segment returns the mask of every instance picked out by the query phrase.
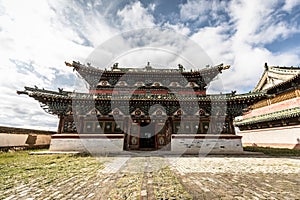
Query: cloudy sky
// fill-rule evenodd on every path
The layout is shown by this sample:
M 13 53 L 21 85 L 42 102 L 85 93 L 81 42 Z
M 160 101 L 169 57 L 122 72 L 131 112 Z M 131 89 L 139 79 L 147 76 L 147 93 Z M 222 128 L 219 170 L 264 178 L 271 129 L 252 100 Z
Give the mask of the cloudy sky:
M 22 90 L 24 86 L 32 86 L 36 85 L 41 88 L 55 90 L 59 87 L 72 91 L 79 80 L 72 70 L 64 65 L 64 61 L 80 61 L 84 63 L 90 55 L 102 46 L 119 48 L 118 35 L 138 29 L 165 29 L 170 30 L 176 35 L 180 35 L 200 46 L 210 60 L 207 64 L 216 65 L 222 63 L 231 65 L 231 69 L 223 73 L 220 78 L 223 85 L 222 92 L 236 90 L 240 93 L 247 92 L 253 88 L 262 74 L 264 64 L 284 66 L 300 66 L 300 0 L 268 0 L 220 1 L 216 0 L 188 1 L 183 0 L 123 1 L 77 1 L 55 0 L 48 1 L 38 0 L 15 1 L 11 0 L 1 0 L 0 5 L 0 89 L 0 125 L 55 130 L 58 121 L 56 116 L 52 116 L 44 112 L 36 101 L 24 95 L 17 95 L 15 90 Z M 155 53 L 141 50 L 130 54 L 132 56 L 122 56 L 113 60 L 119 62 L 121 66 L 140 65 L 148 61 L 152 63 L 173 65 L 172 61 L 164 63 L 161 59 L 164 54 L 159 52 L 160 58 L 156 60 Z M 175 41 L 177 37 L 161 37 L 160 43 L 169 42 Z M 189 51 L 188 57 L 194 58 L 199 52 Z M 146 39 L 151 40 L 151 36 L 147 35 Z M 200 69 L 205 66 L 195 66 Z

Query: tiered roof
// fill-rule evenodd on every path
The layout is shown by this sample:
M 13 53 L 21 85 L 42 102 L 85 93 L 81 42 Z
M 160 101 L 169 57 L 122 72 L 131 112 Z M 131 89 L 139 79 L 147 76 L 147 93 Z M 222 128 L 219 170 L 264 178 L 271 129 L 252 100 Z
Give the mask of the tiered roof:
M 108 86 L 114 87 L 118 82 L 120 78 L 126 74 L 136 81 L 141 81 L 148 82 L 146 81 L 158 82 L 163 81 L 162 86 L 169 87 L 170 82 L 174 80 L 182 80 L 183 76 L 188 82 L 195 82 L 199 87 L 203 89 L 220 73 L 224 70 L 229 68 L 231 66 L 225 66 L 222 64 L 215 66 L 202 68 L 202 69 L 192 71 L 185 71 L 183 66 L 179 64 L 177 69 L 158 69 L 154 68 L 149 64 L 143 68 L 120 68 L 116 62 L 110 70 L 104 70 L 93 67 L 89 64 L 85 65 L 78 62 L 73 61 L 73 64 L 65 62 L 66 66 L 73 67 L 74 72 L 76 70 L 81 76 L 81 77 L 87 81 L 91 88 L 96 88 L 102 80 L 108 82 Z M 130 83 L 126 86 L 129 87 L 135 83 Z M 185 80 L 181 82 L 186 82 Z
M 79 93 L 75 93 L 68 91 L 60 91 L 58 92 L 42 89 L 27 87 L 26 86 L 24 91 L 17 91 L 18 94 L 25 94 L 35 99 L 41 103 L 41 107 L 45 109 L 46 112 L 57 115 L 60 114 L 66 115 L 67 113 L 72 111 L 72 104 L 74 101 L 82 103 L 88 105 L 87 101 L 88 102 L 95 102 L 91 105 L 99 104 L 100 105 L 106 105 L 110 108 L 109 104 L 111 101 L 118 102 L 126 102 L 130 101 L 134 104 L 144 105 L 150 102 L 153 104 L 157 103 L 161 103 L 167 106 L 179 106 L 179 101 L 189 104 L 190 101 L 192 103 L 197 102 L 201 106 L 209 106 L 212 102 L 220 105 L 224 104 L 228 107 L 227 112 L 234 112 L 231 110 L 235 108 L 239 110 L 239 115 L 243 109 L 257 101 L 266 98 L 267 94 L 260 92 L 242 94 L 236 95 L 232 93 L 224 94 L 202 95 L 185 94 L 183 95 L 176 95 L 172 93 L 164 94 L 103 94 Z
M 60 90 L 59 88 L 59 92 L 36 88 L 26 87 L 24 91 L 18 91 L 18 94 L 25 94 L 35 99 L 41 103 L 41 107 L 48 113 L 58 115 L 69 115 L 73 113 L 72 108 L 75 106 L 82 114 L 86 114 L 93 106 L 97 108 L 102 115 L 108 115 L 111 111 L 111 104 L 116 103 L 120 110 L 124 113 L 128 112 L 128 104 L 131 113 L 133 109 L 141 109 L 146 114 L 152 105 L 159 104 L 165 108 L 168 115 L 171 115 L 181 109 L 183 103 L 185 108 L 184 112 L 190 115 L 194 115 L 197 111 L 194 110 L 198 107 L 205 111 L 209 116 L 213 106 L 217 109 L 219 114 L 233 117 L 241 115 L 245 108 L 262 99 L 265 99 L 268 95 L 264 92 L 256 92 L 241 94 L 230 93 L 226 94 L 216 94 L 208 95 L 204 92 L 200 92 L 206 90 L 206 85 L 216 77 L 220 73 L 229 67 L 222 64 L 193 71 L 185 71 L 182 65 L 178 65 L 178 69 L 154 69 L 149 64 L 143 68 L 119 68 L 117 64 L 114 64 L 111 70 L 103 70 L 90 66 L 90 64 L 84 65 L 74 61 L 72 64 L 66 63 L 67 66 L 73 67 L 91 86 L 89 93 L 78 93 Z M 119 92 L 114 89 L 120 81 L 120 77 L 125 75 L 130 74 L 129 78 L 126 84 L 122 86 Z M 175 90 L 172 90 L 172 86 L 168 85 L 173 80 L 178 81 L 181 86 Z M 136 87 L 135 82 L 144 81 L 144 85 Z M 187 82 L 193 85 L 191 88 L 185 85 Z M 180 79 L 186 79 L 184 84 L 180 82 Z M 157 82 L 161 83 L 156 85 Z
M 268 87 L 267 93 L 272 94 L 284 92 L 291 89 L 295 89 L 300 87 L 300 73 L 296 74 L 296 75 L 289 79 L 284 82 L 282 82 L 269 88 Z
M 282 87 L 282 85 L 286 84 L 290 82 L 294 81 L 294 79 L 300 76 L 300 68 L 298 67 L 286 67 L 272 66 L 268 66 L 266 62 L 265 65 L 265 70 L 262 76 L 257 84 L 253 90 L 254 92 L 261 91 L 265 91 L 274 90 L 275 88 Z

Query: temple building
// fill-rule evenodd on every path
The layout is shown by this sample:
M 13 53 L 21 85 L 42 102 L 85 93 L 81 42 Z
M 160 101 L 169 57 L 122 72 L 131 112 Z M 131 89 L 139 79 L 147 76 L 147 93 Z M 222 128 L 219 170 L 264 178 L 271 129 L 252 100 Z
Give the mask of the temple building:
M 94 68 L 89 63 L 85 65 L 78 62 L 66 63 L 67 66 L 71 67 L 87 82 L 89 91 L 84 93 L 65 91 L 61 89 L 54 91 L 36 88 L 26 87 L 24 91 L 18 91 L 18 94 L 25 94 L 40 102 L 41 106 L 46 112 L 58 116 L 59 120 L 57 134 L 53 135 L 50 147 L 50 151 L 80 151 L 111 152 L 153 150 L 194 153 L 241 153 L 243 150 L 241 142 L 241 136 L 236 135 L 233 123 L 234 118 L 241 115 L 250 105 L 264 101 L 268 95 L 260 91 L 243 94 L 237 94 L 233 92 L 226 94 L 206 94 L 206 90 L 210 83 L 224 70 L 230 67 L 222 65 L 207 67 L 197 70 L 186 71 L 179 63 L 178 68 L 164 69 L 159 69 L 152 67 L 149 62 L 144 68 L 120 68 L 117 63 L 112 66 L 110 70 Z
M 300 149 L 300 72 L 300 67 L 287 67 L 269 66 L 265 63 L 265 70 L 261 78 L 252 92 L 263 92 L 273 97 L 270 98 L 262 99 L 250 107 L 249 111 L 242 116 L 242 119 L 236 120 L 235 125 L 242 131 L 238 134 L 243 136 L 243 146 L 253 146 L 276 147 Z

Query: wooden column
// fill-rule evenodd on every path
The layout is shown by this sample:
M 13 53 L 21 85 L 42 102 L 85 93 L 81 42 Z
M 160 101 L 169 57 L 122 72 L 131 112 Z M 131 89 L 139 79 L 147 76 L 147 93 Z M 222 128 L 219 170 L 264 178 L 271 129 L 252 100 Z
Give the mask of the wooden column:
M 166 126 L 167 131 L 166 140 L 167 150 L 171 150 L 171 140 L 173 132 L 173 121 L 172 117 L 168 117 L 167 121 L 166 119 L 167 127 Z
M 77 133 L 81 134 L 85 132 L 83 132 L 84 130 L 84 118 L 85 117 L 82 116 L 78 117 L 79 121 L 78 123 L 79 125 L 79 130 L 77 130 Z
M 129 150 L 130 138 L 130 130 L 129 121 L 130 123 L 129 117 L 124 117 L 123 127 L 124 135 L 124 148 L 125 150 Z
M 233 123 L 233 118 L 231 117 L 229 117 L 229 130 L 230 134 L 235 134 L 235 131 Z
M 63 132 L 64 120 L 64 116 L 62 115 L 57 116 L 59 117 L 59 121 L 57 133 L 60 134 Z

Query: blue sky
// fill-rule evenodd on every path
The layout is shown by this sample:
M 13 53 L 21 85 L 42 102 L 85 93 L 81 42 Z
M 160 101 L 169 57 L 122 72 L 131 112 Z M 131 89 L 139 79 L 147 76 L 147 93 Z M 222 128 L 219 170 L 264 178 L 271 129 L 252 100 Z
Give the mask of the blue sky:
M 262 74 L 264 64 L 283 66 L 300 66 L 300 1 L 296 0 L 281 1 L 277 0 L 211 1 L 160 0 L 126 1 L 75 1 L 55 0 L 51 1 L 35 0 L 20 1 L 14 0 L 2 0 L 0 4 L 0 74 L 1 80 L 0 125 L 56 130 L 57 117 L 49 115 L 42 110 L 37 102 L 30 98 L 16 95 L 16 90 L 22 90 L 24 86 L 32 86 L 36 85 L 42 88 L 56 90 L 58 87 L 73 91 L 74 87 L 80 80 L 71 69 L 65 67 L 64 61 L 83 61 L 98 47 L 123 32 L 144 28 L 158 28 L 171 29 L 174 33 L 183 35 L 201 47 L 215 65 L 222 63 L 231 65 L 231 69 L 226 71 L 219 77 L 223 84 L 222 92 L 236 90 L 240 93 L 247 92 L 253 88 Z M 137 55 L 118 60 L 121 66 L 133 65 L 137 61 L 146 63 L 149 59 L 146 54 L 141 54 L 136 61 Z M 165 39 L 161 37 L 161 43 Z M 196 51 L 194 56 L 198 56 Z M 163 64 L 173 64 L 167 62 Z M 205 66 L 197 66 L 201 68 Z

